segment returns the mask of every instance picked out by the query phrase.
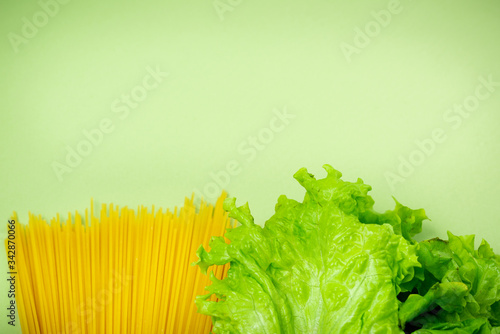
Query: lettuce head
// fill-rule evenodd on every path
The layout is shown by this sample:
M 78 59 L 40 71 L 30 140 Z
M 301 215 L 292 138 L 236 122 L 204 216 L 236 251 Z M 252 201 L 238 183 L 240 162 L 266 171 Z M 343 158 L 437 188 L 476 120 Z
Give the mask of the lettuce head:
M 264 227 L 254 223 L 248 204 L 237 207 L 235 198 L 225 199 L 224 208 L 240 225 L 226 232 L 225 237 L 212 237 L 209 252 L 201 246 L 197 252 L 199 260 L 195 263 L 206 273 L 209 266 L 231 263 L 227 277 L 221 280 L 211 275 L 212 284 L 207 287 L 208 294 L 196 297 L 198 312 L 212 317 L 214 333 L 270 334 L 311 333 L 500 333 L 495 326 L 500 325 L 500 274 L 498 257 L 485 242 L 475 251 L 473 237 L 456 237 L 450 234 L 450 241 L 435 239 L 419 243 L 412 238 L 422 230 L 422 223 L 427 217 L 423 209 L 413 210 L 396 201 L 395 209 L 380 213 L 373 210 L 374 200 L 367 194 L 372 188 L 359 179 L 354 183 L 341 180 L 342 174 L 329 165 L 323 165 L 328 175 L 323 179 L 316 179 L 303 167 L 293 177 L 307 190 L 302 202 L 280 196 L 275 207 L 275 214 L 266 221 Z M 210 298 L 213 294 L 218 298 L 217 302 Z

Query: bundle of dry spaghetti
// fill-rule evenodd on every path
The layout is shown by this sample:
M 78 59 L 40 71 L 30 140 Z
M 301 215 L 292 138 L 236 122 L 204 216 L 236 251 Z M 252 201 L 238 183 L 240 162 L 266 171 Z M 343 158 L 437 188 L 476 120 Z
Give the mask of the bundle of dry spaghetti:
M 207 248 L 210 235 L 222 235 L 232 223 L 221 206 L 227 194 L 223 193 L 214 206 L 202 202 L 197 211 L 192 199 L 186 199 L 183 207 L 172 212 L 139 207 L 137 211 L 124 207 L 102 205 L 99 217 L 94 216 L 93 204 L 83 217 L 77 213 L 63 221 L 59 215 L 48 223 L 39 216 L 29 215 L 29 225 L 20 224 L 15 215 L 16 275 L 16 303 L 23 333 L 209 333 L 211 329 L 211 318 L 197 313 L 194 301 L 195 296 L 202 294 L 211 281 L 197 268 L 190 265 L 197 260 L 196 251 L 201 243 Z M 226 275 L 228 266 L 220 266 L 214 269 L 214 275 L 220 279 Z

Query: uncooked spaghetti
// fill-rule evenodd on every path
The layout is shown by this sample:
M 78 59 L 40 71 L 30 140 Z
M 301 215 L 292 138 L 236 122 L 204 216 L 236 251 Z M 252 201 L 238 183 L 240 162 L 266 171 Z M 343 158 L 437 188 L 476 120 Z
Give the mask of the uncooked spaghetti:
M 214 206 L 202 201 L 197 211 L 194 204 L 194 196 L 185 200 L 184 206 L 174 212 L 140 206 L 137 211 L 124 207 L 102 205 L 99 217 L 94 216 L 93 202 L 83 217 L 78 213 L 68 215 L 65 221 L 58 215 L 48 223 L 42 217 L 30 214 L 28 225 L 21 224 L 14 213 L 17 276 L 16 281 L 16 300 L 22 333 L 210 333 L 212 319 L 196 312 L 194 301 L 196 295 L 203 294 L 210 281 L 199 269 L 190 265 L 196 259 L 196 251 L 201 243 L 207 248 L 210 235 L 223 235 L 232 222 L 221 206 L 227 194 L 223 193 Z M 213 274 L 220 279 L 227 274 L 228 265 L 215 267 Z

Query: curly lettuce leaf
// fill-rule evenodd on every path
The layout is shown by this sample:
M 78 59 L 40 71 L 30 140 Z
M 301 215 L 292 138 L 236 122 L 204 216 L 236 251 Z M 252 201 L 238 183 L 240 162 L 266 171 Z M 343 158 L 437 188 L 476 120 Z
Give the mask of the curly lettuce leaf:
M 429 289 L 425 295 L 411 294 L 402 306 L 400 307 L 399 314 L 400 321 L 403 328 L 407 322 L 437 306 L 448 312 L 460 312 L 464 309 L 466 302 L 464 298 L 468 292 L 468 288 L 465 284 L 457 282 L 446 282 L 444 283 L 436 283 Z
M 420 242 L 417 252 L 419 260 L 425 272 L 425 279 L 415 286 L 419 295 L 410 295 L 405 303 L 401 308 L 400 313 L 402 320 L 410 320 L 405 314 L 401 315 L 402 310 L 411 308 L 413 301 L 429 294 L 434 286 L 445 284 L 459 284 L 466 288 L 466 294 L 458 293 L 454 295 L 455 308 L 445 308 L 442 304 L 440 309 L 431 314 L 426 314 L 424 308 L 421 316 L 415 317 L 415 322 L 419 323 L 425 328 L 430 325 L 436 326 L 440 324 L 457 325 L 476 319 L 486 319 L 488 329 L 482 329 L 477 333 L 489 333 L 493 326 L 499 326 L 500 312 L 500 269 L 498 257 L 484 239 L 478 249 L 474 249 L 474 236 L 456 236 L 448 231 L 448 241 L 436 238 Z
M 498 329 L 492 329 L 489 325 L 488 320 L 483 318 L 478 318 L 476 319 L 472 319 L 461 322 L 455 323 L 440 323 L 429 325 L 422 329 L 412 332 L 415 334 L 499 334 Z
M 231 264 L 227 277 L 220 281 L 211 275 L 213 284 L 207 288 L 209 293 L 196 299 L 199 312 L 213 317 L 213 333 L 401 333 L 398 312 L 400 302 L 397 297 L 402 285 L 414 280 L 415 268 L 420 266 L 416 253 L 416 246 L 411 238 L 421 230 L 421 221 L 426 215 L 421 211 L 413 211 L 397 203 L 396 210 L 381 215 L 373 211 L 373 199 L 366 193 L 372 188 L 359 179 L 354 183 L 341 181 L 341 173 L 326 164 L 327 178 L 317 180 L 303 168 L 293 176 L 307 191 L 302 203 L 280 195 L 275 208 L 275 214 L 261 227 L 254 222 L 247 204 L 236 208 L 235 199 L 226 199 L 225 208 L 242 225 L 226 232 L 227 243 L 221 238 L 212 238 L 210 253 L 200 247 L 198 254 L 199 260 L 196 264 L 205 272 L 210 265 Z M 217 302 L 208 300 L 213 293 L 221 299 Z
M 341 173 L 326 164 L 327 178 L 317 180 L 303 168 L 293 176 L 307 190 L 302 203 L 281 195 L 275 208 L 275 214 L 261 227 L 255 224 L 247 204 L 237 208 L 235 199 L 226 199 L 225 208 L 242 225 L 227 232 L 228 243 L 221 237 L 211 239 L 211 252 L 199 247 L 197 264 L 204 272 L 209 266 L 232 263 L 227 278 L 218 281 L 212 274 L 213 284 L 207 288 L 209 293 L 196 299 L 199 312 L 212 316 L 214 333 L 401 333 L 443 333 L 500 334 L 500 258 L 484 240 L 476 251 L 474 247 L 474 236 L 458 236 L 448 233 L 448 242 L 437 238 L 419 242 L 413 239 L 422 229 L 423 220 L 428 219 L 423 209 L 413 210 L 396 201 L 395 209 L 380 213 L 373 210 L 374 200 L 367 194 L 372 188 L 359 179 L 354 183 L 341 181 Z M 218 302 L 208 300 L 214 294 L 219 298 Z

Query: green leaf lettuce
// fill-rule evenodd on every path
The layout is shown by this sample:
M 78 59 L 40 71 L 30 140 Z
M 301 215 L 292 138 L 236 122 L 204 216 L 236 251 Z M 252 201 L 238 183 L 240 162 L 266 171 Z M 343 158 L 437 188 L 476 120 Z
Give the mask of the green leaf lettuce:
M 422 230 L 422 221 L 428 219 L 423 209 L 412 210 L 396 201 L 395 209 L 380 213 L 373 211 L 374 200 L 367 194 L 372 188 L 359 179 L 354 183 L 341 180 L 341 173 L 328 165 L 323 165 L 328 175 L 323 179 L 316 179 L 302 167 L 293 177 L 306 189 L 302 203 L 281 195 L 275 207 L 275 214 L 265 222 L 264 228 L 254 222 L 248 204 L 238 207 L 234 198 L 225 199 L 224 207 L 241 225 L 226 232 L 228 243 L 221 237 L 211 238 L 209 253 L 200 246 L 196 264 L 205 272 L 209 266 L 231 263 L 227 277 L 219 281 L 211 274 L 212 285 L 207 287 L 208 294 L 195 298 L 199 312 L 213 317 L 213 333 L 266 333 L 270 334 L 291 333 L 357 333 L 386 334 L 412 332 L 419 333 L 499 333 L 494 327 L 500 324 L 500 275 L 498 257 L 485 242 L 475 251 L 473 237 L 459 237 L 449 234 L 449 241 L 434 239 L 419 243 L 412 238 Z M 215 294 L 220 301 L 208 300 Z

